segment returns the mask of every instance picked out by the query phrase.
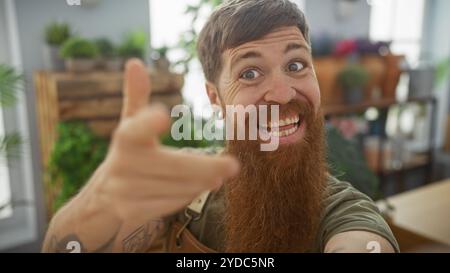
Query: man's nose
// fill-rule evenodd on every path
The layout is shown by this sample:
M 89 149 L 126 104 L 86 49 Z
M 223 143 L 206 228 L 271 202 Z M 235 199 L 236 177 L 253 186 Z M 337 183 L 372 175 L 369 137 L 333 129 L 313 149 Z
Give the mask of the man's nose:
M 270 85 L 265 94 L 264 97 L 265 102 L 269 103 L 286 104 L 293 100 L 295 96 L 296 92 L 294 88 L 290 85 L 287 79 L 283 75 L 277 74 L 279 75 L 273 75 L 270 80 L 271 81 Z

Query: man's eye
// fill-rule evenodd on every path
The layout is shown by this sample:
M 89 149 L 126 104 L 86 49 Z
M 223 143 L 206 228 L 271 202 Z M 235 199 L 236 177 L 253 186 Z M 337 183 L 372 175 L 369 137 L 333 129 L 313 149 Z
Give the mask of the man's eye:
M 240 78 L 247 80 L 250 80 L 258 78 L 260 75 L 260 73 L 258 71 L 254 69 L 250 69 L 250 70 L 245 71 L 241 74 Z
M 304 67 L 304 65 L 300 62 L 293 62 L 288 65 L 288 71 L 291 72 L 296 72 L 301 71 Z

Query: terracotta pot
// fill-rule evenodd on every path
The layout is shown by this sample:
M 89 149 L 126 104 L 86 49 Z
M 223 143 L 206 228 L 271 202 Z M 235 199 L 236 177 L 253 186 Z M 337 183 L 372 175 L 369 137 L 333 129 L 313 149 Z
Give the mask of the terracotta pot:
M 346 63 L 345 58 L 339 57 L 331 57 L 322 57 L 314 59 L 314 66 L 317 79 L 319 84 L 321 95 L 321 100 L 322 106 L 331 105 L 341 104 L 343 100 L 342 99 L 342 92 L 339 87 L 337 83 L 337 77 L 339 72 L 345 67 Z
M 384 57 L 386 66 L 386 74 L 385 81 L 383 87 L 383 98 L 394 99 L 396 98 L 396 89 L 400 79 L 401 74 L 403 71 L 401 67 L 401 63 L 405 60 L 405 55 L 395 55 L 389 54 Z

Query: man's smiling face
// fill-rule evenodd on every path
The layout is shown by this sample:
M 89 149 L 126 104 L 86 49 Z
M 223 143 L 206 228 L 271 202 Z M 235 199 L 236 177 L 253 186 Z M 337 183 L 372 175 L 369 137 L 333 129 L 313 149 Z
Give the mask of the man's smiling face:
M 220 75 L 216 84 L 207 83 L 208 94 L 212 102 L 221 106 L 230 105 L 280 105 L 280 120 L 278 124 L 271 123 L 267 125 L 273 136 L 278 137 L 281 145 L 295 143 L 304 137 L 307 117 L 302 116 L 307 112 L 317 114 L 320 106 L 320 91 L 313 67 L 311 51 L 309 46 L 300 30 L 295 26 L 278 28 L 260 39 L 245 43 L 237 47 L 225 50 L 222 54 L 222 67 Z M 302 107 L 310 111 L 305 111 Z

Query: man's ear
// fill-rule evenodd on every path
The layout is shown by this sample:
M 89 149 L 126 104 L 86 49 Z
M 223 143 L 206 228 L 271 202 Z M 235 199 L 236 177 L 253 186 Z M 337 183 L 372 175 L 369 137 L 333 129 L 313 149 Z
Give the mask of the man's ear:
M 212 82 L 207 81 L 205 85 L 207 94 L 211 104 L 213 105 L 217 105 L 221 107 L 222 105 L 220 98 L 219 92 L 215 84 L 211 83 Z

